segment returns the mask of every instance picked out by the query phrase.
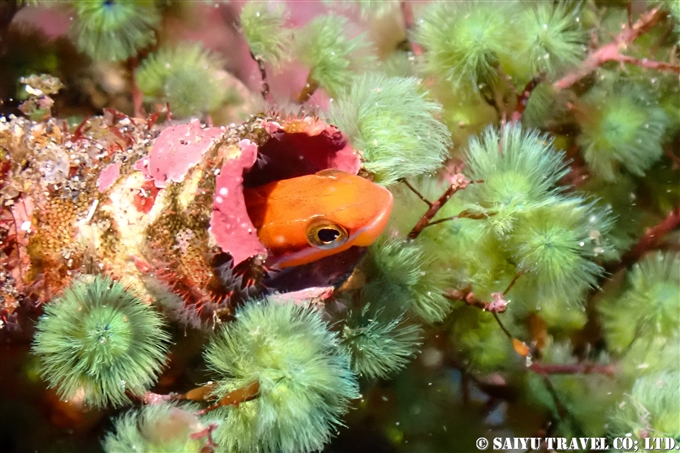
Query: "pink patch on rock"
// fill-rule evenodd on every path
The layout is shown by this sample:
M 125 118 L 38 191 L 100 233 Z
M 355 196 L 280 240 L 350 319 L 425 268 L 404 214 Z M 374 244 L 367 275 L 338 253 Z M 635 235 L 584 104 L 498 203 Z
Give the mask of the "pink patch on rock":
M 268 300 L 274 303 L 280 304 L 287 303 L 293 303 L 297 305 L 312 304 L 322 304 L 333 295 L 335 289 L 332 285 L 328 287 L 313 287 L 286 293 L 275 294 L 268 296 Z
M 167 181 L 176 182 L 181 182 L 191 167 L 199 163 L 204 155 L 223 134 L 222 129 L 217 127 L 203 128 L 198 120 L 194 120 L 187 124 L 169 127 L 162 131 L 154 143 L 148 158 L 147 168 L 145 173 L 154 179 L 156 187 L 165 189 Z M 135 168 L 139 169 L 144 172 L 145 162 L 141 161 L 136 163 Z
M 152 179 L 149 169 L 149 160 L 148 156 L 145 157 L 137 161 L 133 166 L 133 168 L 143 173 L 146 180 L 147 179 Z
M 238 157 L 227 160 L 222 167 L 216 179 L 216 185 L 210 227 L 211 232 L 220 248 L 232 256 L 235 266 L 249 258 L 256 255 L 267 255 L 267 250 L 259 241 L 256 230 L 248 216 L 243 191 L 243 173 L 255 164 L 258 154 L 258 147 L 249 140 L 245 139 L 238 142 L 241 152 Z
M 101 192 L 107 191 L 116 181 L 120 175 L 121 162 L 116 162 L 105 167 L 100 173 L 97 183 L 98 190 Z
M 348 143 L 345 147 L 338 151 L 337 150 L 335 157 L 331 161 L 332 168 L 334 168 L 356 175 L 359 171 L 362 165 L 359 157 Z

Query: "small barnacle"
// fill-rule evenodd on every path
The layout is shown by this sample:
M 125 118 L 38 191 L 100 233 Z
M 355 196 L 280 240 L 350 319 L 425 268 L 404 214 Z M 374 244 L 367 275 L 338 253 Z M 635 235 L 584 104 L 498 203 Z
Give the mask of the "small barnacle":
M 176 235 L 176 245 L 173 247 L 180 251 L 180 253 L 185 254 L 187 253 L 191 242 L 195 235 L 191 229 L 186 228 L 179 231 Z
M 43 185 L 58 184 L 62 182 L 68 177 L 70 166 L 69 155 L 58 146 L 53 144 L 49 144 L 40 151 L 37 167 L 42 176 L 41 180 Z

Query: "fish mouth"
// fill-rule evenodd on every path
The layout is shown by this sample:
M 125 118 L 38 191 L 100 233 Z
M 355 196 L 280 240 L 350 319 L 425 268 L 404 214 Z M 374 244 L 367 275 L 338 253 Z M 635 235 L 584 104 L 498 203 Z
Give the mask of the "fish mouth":
M 347 242 L 352 242 L 353 245 L 364 246 L 369 246 L 382 234 L 386 227 L 392 211 L 394 202 L 394 198 L 392 194 L 388 189 L 381 187 L 381 188 L 385 193 L 385 200 L 383 209 L 380 211 L 370 223 L 352 233 Z

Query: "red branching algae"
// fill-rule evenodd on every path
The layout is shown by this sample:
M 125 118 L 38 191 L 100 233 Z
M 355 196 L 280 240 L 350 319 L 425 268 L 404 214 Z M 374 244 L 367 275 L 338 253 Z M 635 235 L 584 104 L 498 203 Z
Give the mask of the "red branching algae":
M 248 139 L 244 139 L 239 142 L 240 153 L 238 157 L 227 159 L 221 169 L 217 178 L 210 225 L 211 231 L 218 245 L 232 256 L 235 266 L 252 256 L 259 255 L 266 255 L 267 251 L 258 239 L 256 231 L 247 213 L 243 191 L 243 172 L 252 167 L 256 161 L 258 154 L 257 146 Z
M 138 211 L 145 214 L 149 213 L 153 207 L 156 198 L 160 190 L 160 189 L 156 187 L 153 180 L 145 181 L 133 198 L 133 204 Z

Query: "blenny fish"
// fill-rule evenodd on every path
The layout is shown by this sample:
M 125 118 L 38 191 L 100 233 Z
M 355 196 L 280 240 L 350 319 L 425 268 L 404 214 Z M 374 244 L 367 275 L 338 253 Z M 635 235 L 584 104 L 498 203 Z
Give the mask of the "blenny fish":
M 271 269 L 281 269 L 306 264 L 346 250 L 353 246 L 368 246 L 378 238 L 385 228 L 393 206 L 393 197 L 389 190 L 361 177 L 333 169 L 327 169 L 314 174 L 276 181 L 259 187 L 243 190 L 249 216 L 258 233 L 258 238 L 269 251 L 267 266 Z

